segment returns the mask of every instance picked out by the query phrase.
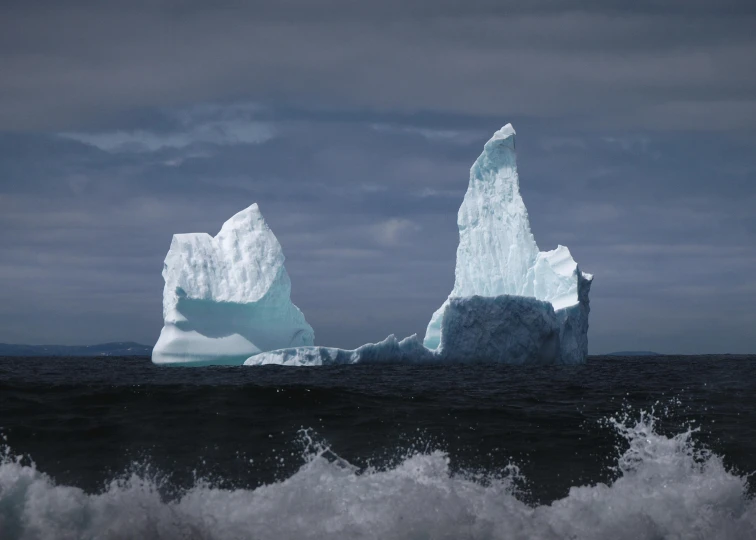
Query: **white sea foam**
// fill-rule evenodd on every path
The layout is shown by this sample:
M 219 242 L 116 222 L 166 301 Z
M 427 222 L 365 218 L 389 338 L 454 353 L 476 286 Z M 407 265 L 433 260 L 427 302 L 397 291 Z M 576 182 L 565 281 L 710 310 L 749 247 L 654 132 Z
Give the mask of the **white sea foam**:
M 654 415 L 641 414 L 639 419 L 609 420 L 630 444 L 617 461 L 618 479 L 609 485 L 573 487 L 567 496 L 548 505 L 532 507 L 519 500 L 512 482 L 504 478 L 475 479 L 451 472 L 448 457 L 441 452 L 413 454 L 391 469 L 361 471 L 322 448 L 311 449 L 307 463 L 286 480 L 252 490 L 223 490 L 201 481 L 173 501 L 162 500 L 156 482 L 138 475 L 113 482 L 100 494 L 88 494 L 75 487 L 56 485 L 47 475 L 7 452 L 0 466 L 0 539 L 124 539 L 128 538 L 267 539 L 567 539 L 756 539 L 756 504 L 747 494 L 745 477 L 726 470 L 720 457 L 694 445 L 691 430 L 669 437 L 656 432 Z

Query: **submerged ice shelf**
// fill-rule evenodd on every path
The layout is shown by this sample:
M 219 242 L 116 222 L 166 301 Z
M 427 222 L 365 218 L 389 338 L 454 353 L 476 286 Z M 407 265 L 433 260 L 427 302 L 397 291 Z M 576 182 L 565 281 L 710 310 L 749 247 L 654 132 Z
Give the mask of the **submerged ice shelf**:
M 457 252 L 454 288 L 445 302 L 432 316 L 422 343 L 415 335 L 399 341 L 393 335 L 380 342 L 349 350 L 313 346 L 313 330 L 290 300 L 290 283 L 280 246 L 255 204 L 230 219 L 215 238 L 205 234 L 175 235 L 164 266 L 164 327 L 153 354 L 154 363 L 206 364 L 210 363 L 312 365 L 393 362 L 412 363 L 450 361 L 522 363 L 581 363 L 586 357 L 591 275 L 582 272 L 565 246 L 541 253 L 530 229 L 527 210 L 520 194 L 515 151 L 515 131 L 509 123 L 493 135 L 471 169 L 469 185 L 458 214 L 460 240 Z

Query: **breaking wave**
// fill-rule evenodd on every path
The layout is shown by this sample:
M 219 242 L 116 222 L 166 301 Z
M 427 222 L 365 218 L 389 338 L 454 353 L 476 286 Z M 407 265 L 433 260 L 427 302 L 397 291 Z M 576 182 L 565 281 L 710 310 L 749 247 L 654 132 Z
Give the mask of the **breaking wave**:
M 112 481 L 101 493 L 89 494 L 76 487 L 57 485 L 32 463 L 6 451 L 0 463 L 0 538 L 6 540 L 166 538 L 215 539 L 471 539 L 726 539 L 756 538 L 756 505 L 747 492 L 746 477 L 726 469 L 721 457 L 695 444 L 692 429 L 670 437 L 659 433 L 653 412 L 606 420 L 626 441 L 616 463 L 616 479 L 611 483 L 571 488 L 567 496 L 548 505 L 534 506 L 524 503 L 516 467 L 487 477 L 451 472 L 449 456 L 439 451 L 411 454 L 393 468 L 359 470 L 321 445 L 310 443 L 305 464 L 288 479 L 252 490 L 219 489 L 206 481 L 197 481 L 194 486 L 173 498 L 163 497 L 157 477 L 134 473 Z

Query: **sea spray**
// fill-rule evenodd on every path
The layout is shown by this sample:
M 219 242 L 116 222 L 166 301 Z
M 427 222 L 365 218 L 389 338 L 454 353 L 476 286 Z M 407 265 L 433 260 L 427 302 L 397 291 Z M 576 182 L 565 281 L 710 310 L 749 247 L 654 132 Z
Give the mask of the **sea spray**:
M 297 472 L 285 479 L 253 490 L 220 488 L 203 479 L 173 498 L 162 497 L 158 478 L 132 472 L 109 483 L 100 493 L 90 494 L 72 486 L 57 485 L 29 459 L 22 459 L 5 448 L 0 466 L 0 539 L 186 538 L 209 539 L 353 538 L 358 539 L 530 539 L 657 539 L 661 538 L 744 539 L 756 537 L 756 506 L 747 493 L 745 477 L 727 470 L 719 456 L 695 443 L 693 428 L 671 435 L 660 434 L 654 412 L 625 413 L 605 421 L 626 443 L 615 464 L 617 477 L 612 483 L 571 488 L 567 496 L 547 505 L 531 506 L 522 501 L 515 488 L 515 472 L 484 477 L 452 471 L 448 454 L 440 451 L 416 451 L 386 469 L 359 469 L 340 457 L 308 429 L 301 433 L 307 459 Z

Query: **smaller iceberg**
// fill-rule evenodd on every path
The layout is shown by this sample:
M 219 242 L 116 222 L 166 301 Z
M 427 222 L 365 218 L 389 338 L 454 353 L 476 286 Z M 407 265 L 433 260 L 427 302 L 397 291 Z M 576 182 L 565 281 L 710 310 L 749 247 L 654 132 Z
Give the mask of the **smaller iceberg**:
M 250 356 L 261 352 L 292 347 L 314 345 L 314 333 L 301 311 L 290 301 L 291 282 L 284 266 L 285 257 L 277 239 L 266 223 L 257 205 L 253 204 L 226 221 L 215 238 L 205 233 L 174 234 L 162 273 L 165 283 L 163 295 L 164 326 L 152 354 L 152 361 L 157 364 L 189 365 L 220 364 L 240 365 Z

